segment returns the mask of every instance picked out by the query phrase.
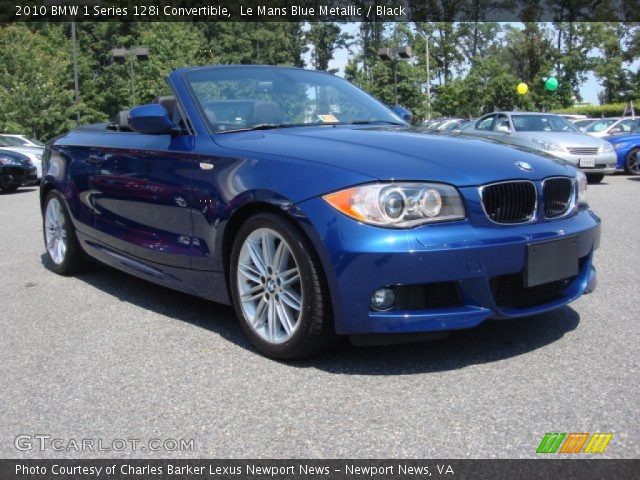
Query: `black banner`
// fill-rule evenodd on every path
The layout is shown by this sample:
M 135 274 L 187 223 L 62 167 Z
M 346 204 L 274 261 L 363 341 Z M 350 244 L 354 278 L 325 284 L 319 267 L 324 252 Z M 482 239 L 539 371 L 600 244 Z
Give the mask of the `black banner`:
M 631 480 L 640 478 L 640 460 L 553 459 L 527 460 L 196 460 L 67 460 L 0 460 L 0 480 L 21 480 L 86 480 L 93 479 L 116 480 L 170 479 L 263 480 L 314 479 L 337 480 L 356 479 L 381 480 L 442 478 L 483 480 L 520 479 L 535 480 L 539 479 L 588 480 L 602 479 Z
M 214 0 L 207 2 L 200 0 L 0 0 L 0 21 L 10 22 L 19 21 L 34 22 L 51 21 L 119 21 L 132 22 L 155 21 L 194 21 L 211 22 L 234 21 L 259 22 L 324 22 L 328 21 L 345 22 L 479 22 L 488 21 L 561 22 L 640 21 L 640 0 L 567 0 L 560 2 L 545 0 L 511 0 L 497 1 L 457 0 Z

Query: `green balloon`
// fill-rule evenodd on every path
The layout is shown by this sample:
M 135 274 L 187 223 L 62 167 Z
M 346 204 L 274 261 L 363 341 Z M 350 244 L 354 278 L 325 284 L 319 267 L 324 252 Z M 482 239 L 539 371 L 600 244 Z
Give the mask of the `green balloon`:
M 545 83 L 545 88 L 550 91 L 554 91 L 557 90 L 558 86 L 558 80 L 554 77 L 548 77 Z

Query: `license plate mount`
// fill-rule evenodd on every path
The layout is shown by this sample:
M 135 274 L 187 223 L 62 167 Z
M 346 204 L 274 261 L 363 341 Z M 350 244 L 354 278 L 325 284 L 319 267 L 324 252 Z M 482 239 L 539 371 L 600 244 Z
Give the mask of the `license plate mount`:
M 579 161 L 579 166 L 582 168 L 594 168 L 595 166 L 595 158 L 593 157 L 588 157 L 586 158 L 580 158 Z
M 579 271 L 579 263 L 578 236 L 574 235 L 560 239 L 527 244 L 527 261 L 523 277 L 524 281 L 525 287 L 532 287 L 577 276 Z

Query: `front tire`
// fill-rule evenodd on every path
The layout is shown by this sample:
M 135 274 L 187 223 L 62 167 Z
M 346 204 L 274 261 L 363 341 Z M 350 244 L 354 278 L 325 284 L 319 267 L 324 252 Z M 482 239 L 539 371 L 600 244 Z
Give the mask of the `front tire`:
M 603 174 L 597 174 L 593 173 L 595 174 L 586 174 L 588 182 L 589 183 L 599 183 L 603 180 L 605 175 Z
M 43 231 L 45 246 L 49 263 L 49 268 L 56 273 L 63 275 L 70 275 L 83 271 L 91 263 L 79 245 L 71 219 L 62 196 L 59 192 L 53 190 L 46 195 L 43 218 Z
M 329 294 L 319 262 L 309 241 L 292 223 L 274 213 L 262 213 L 250 217 L 239 230 L 232 248 L 230 263 L 230 285 L 234 306 L 244 332 L 257 350 L 270 357 L 278 359 L 296 359 L 310 356 L 321 352 L 335 343 L 336 337 L 332 320 Z
M 640 175 L 640 148 L 633 148 L 627 155 L 625 159 L 625 163 L 624 168 L 625 172 L 629 175 Z

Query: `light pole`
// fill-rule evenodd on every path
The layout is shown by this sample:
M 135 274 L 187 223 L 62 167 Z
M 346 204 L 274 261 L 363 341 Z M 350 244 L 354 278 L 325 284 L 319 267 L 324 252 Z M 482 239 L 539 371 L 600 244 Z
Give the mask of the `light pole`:
M 426 75 L 426 96 L 427 110 L 427 114 L 430 115 L 431 92 L 430 73 L 430 67 L 429 44 L 429 37 L 425 34 L 417 30 L 416 29 L 416 33 L 424 39 L 425 43 L 425 53 Z
M 74 81 L 75 102 L 76 110 L 76 118 L 79 125 L 80 122 L 80 113 L 78 108 L 79 102 L 79 88 L 78 75 L 77 52 L 76 27 L 75 21 L 71 21 L 72 50 L 73 73 Z
M 396 105 L 398 104 L 397 83 L 397 63 L 400 58 L 409 59 L 412 55 L 412 51 L 410 45 L 405 45 L 395 48 L 382 48 L 378 50 L 378 55 L 381 60 L 386 61 L 391 61 L 392 65 L 394 81 L 394 101 Z
M 129 49 L 121 48 L 116 48 L 111 51 L 113 60 L 118 63 L 123 64 L 128 60 L 129 62 L 129 70 L 131 93 L 131 105 L 135 107 L 136 103 L 135 72 L 134 67 L 134 57 L 141 61 L 145 61 L 149 60 L 149 49 L 146 47 L 133 47 Z

